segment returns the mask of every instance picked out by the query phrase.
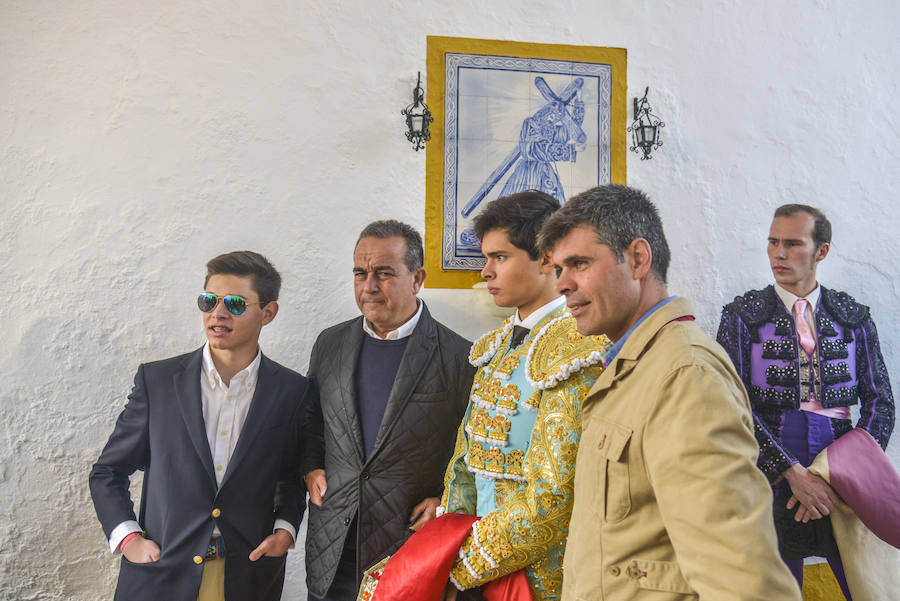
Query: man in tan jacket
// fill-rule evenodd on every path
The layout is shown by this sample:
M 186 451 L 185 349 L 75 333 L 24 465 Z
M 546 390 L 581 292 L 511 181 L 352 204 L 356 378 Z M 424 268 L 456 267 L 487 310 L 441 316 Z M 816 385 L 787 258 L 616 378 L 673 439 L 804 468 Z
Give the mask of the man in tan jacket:
M 574 505 L 564 563 L 562 601 L 619 600 L 800 601 L 799 589 L 778 555 L 770 509 L 772 500 L 766 479 L 756 467 L 758 450 L 747 396 L 729 358 L 719 346 L 693 323 L 693 309 L 688 299 L 668 296 L 665 280 L 670 253 L 656 208 L 641 191 L 613 185 L 591 189 L 573 198 L 545 222 L 539 242 L 543 250 L 550 251 L 559 275 L 557 290 L 564 294 L 582 335 L 606 334 L 611 341 L 606 367 L 584 402 L 582 436 L 577 456 Z

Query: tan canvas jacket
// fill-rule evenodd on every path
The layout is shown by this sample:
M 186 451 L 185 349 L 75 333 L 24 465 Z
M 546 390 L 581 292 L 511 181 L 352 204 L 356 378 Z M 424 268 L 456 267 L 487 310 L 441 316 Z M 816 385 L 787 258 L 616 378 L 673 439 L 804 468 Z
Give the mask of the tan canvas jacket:
M 659 601 L 699 599 L 713 601 L 801 601 L 799 589 L 777 552 L 769 484 L 755 465 L 758 452 L 747 395 L 726 353 L 691 321 L 672 321 L 694 313 L 690 301 L 678 297 L 656 311 L 634 330 L 617 356 L 597 380 L 583 407 L 583 431 L 577 458 L 574 506 L 564 564 L 563 600 Z

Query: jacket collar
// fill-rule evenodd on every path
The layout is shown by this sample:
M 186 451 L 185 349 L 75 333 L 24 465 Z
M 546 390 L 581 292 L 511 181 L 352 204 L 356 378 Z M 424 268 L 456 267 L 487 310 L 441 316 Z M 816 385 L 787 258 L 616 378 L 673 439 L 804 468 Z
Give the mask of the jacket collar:
M 213 467 L 212 457 L 206 433 L 202 410 L 200 383 L 203 350 L 201 348 L 185 357 L 182 363 L 182 370 L 174 375 L 174 388 L 178 400 L 178 404 L 192 443 L 213 487 L 217 487 Z
M 694 316 L 694 309 L 691 302 L 683 297 L 677 297 L 660 307 L 650 315 L 631 332 L 618 354 L 602 373 L 589 394 L 609 388 L 617 380 L 622 378 L 630 372 L 661 330 L 672 321 Z
M 793 307 L 797 300 L 801 298 L 807 300 L 813 313 L 817 309 L 822 287 L 817 283 L 816 287 L 806 297 L 799 297 L 785 289 L 777 283 L 773 284 L 773 289 L 783 305 L 789 313 L 793 314 Z
M 350 438 L 355 446 L 359 457 L 363 460 L 365 456 L 361 429 L 356 402 L 357 395 L 355 381 L 356 366 L 363 340 L 366 335 L 361 325 L 365 318 L 361 316 L 349 322 L 345 329 L 336 359 L 338 361 L 337 372 L 340 383 L 341 402 L 340 407 L 347 430 L 351 434 Z

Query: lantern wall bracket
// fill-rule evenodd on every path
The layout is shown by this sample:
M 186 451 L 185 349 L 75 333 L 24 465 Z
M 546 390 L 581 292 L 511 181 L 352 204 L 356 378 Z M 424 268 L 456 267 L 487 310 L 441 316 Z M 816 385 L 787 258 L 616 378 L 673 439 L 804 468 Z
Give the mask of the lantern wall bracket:
M 421 86 L 421 72 L 419 72 L 416 85 L 412 93 L 413 102 L 402 110 L 401 114 L 405 116 L 405 120 L 407 128 L 406 137 L 408 141 L 412 143 L 415 151 L 425 147 L 425 143 L 430 140 L 429 124 L 434 121 L 432 115 L 424 100 L 424 91 Z
M 649 88 L 648 85 L 641 100 L 635 97 L 633 101 L 633 122 L 626 130 L 632 134 L 633 145 L 629 149 L 634 152 L 643 154 L 640 160 L 648 160 L 652 158 L 651 151 L 658 149 L 662 144 L 660 137 L 660 129 L 666 126 L 653 112 L 647 99 Z

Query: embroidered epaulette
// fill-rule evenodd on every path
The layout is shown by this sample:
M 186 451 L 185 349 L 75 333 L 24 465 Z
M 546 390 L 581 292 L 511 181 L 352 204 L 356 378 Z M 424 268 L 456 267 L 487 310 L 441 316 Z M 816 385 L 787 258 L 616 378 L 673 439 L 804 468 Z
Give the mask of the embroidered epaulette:
M 751 329 L 756 328 L 770 320 L 775 309 L 777 298 L 774 287 L 770 285 L 761 290 L 750 290 L 743 295 L 735 297 L 733 301 L 725 306 L 725 310 L 737 313 L 745 324 Z
M 578 333 L 575 320 L 567 311 L 563 316 L 558 317 L 545 324 L 537 334 L 526 358 L 525 373 L 527 380 L 535 389 L 546 390 L 554 387 L 582 369 L 597 364 L 603 365 L 610 341 L 604 336 L 584 336 Z
M 508 317 L 503 323 L 500 328 L 487 333 L 474 342 L 470 350 L 469 357 L 470 364 L 476 367 L 480 367 L 488 363 L 496 354 L 504 339 L 512 328 L 512 317 Z
M 828 289 L 823 286 L 821 292 L 821 300 L 825 308 L 830 316 L 843 326 L 849 328 L 856 328 L 862 325 L 869 317 L 869 308 L 859 303 L 851 296 L 844 292 L 838 292 Z

